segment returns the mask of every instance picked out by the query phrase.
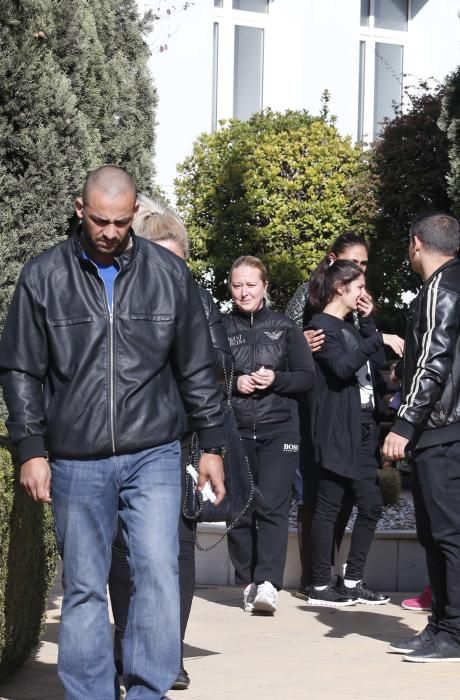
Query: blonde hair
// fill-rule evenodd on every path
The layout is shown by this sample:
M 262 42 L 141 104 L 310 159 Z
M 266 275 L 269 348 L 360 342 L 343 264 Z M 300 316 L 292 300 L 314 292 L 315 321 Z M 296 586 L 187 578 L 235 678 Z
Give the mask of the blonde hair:
M 261 260 L 257 257 L 249 255 L 243 255 L 234 261 L 230 269 L 228 283 L 229 288 L 231 291 L 231 283 L 233 271 L 239 267 L 243 266 L 247 266 L 255 268 L 259 271 L 261 280 L 264 285 L 268 285 L 268 274 L 267 269 Z M 264 296 L 265 301 L 268 307 L 272 303 L 269 295 L 266 289 Z
M 176 212 L 161 199 L 152 199 L 141 193 L 138 197 L 139 209 L 134 219 L 132 226 L 136 234 L 149 240 L 154 242 L 163 241 L 172 241 L 179 245 L 186 259 L 189 255 L 189 243 L 186 229 Z

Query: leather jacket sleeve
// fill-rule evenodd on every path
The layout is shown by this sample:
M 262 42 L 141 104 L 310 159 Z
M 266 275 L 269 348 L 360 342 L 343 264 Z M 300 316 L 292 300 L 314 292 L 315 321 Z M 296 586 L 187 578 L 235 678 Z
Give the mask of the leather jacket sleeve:
M 432 410 L 448 378 L 452 366 L 458 333 L 460 308 L 458 295 L 448 290 L 439 287 L 430 294 L 424 296 L 420 312 L 420 318 L 427 319 L 417 356 L 415 369 L 410 386 L 405 389 L 405 395 L 397 415 L 397 419 L 391 431 L 411 440 L 416 432 L 422 429 Z
M 205 314 L 207 318 L 214 352 L 214 364 L 216 380 L 220 383 L 225 383 L 226 379 L 230 375 L 232 364 L 232 357 L 227 335 L 223 324 L 221 315 L 215 304 L 209 291 L 201 287 L 198 287 Z
M 42 310 L 35 304 L 34 289 L 26 282 L 26 267 L 21 274 L 10 306 L 3 331 L 0 347 L 0 382 L 3 388 L 4 398 L 9 410 L 9 417 L 6 423 L 12 440 L 18 447 L 20 464 L 33 457 L 46 456 L 47 452 L 45 445 L 46 432 L 44 408 L 43 387 L 48 367 L 48 342 Z M 18 323 L 19 318 L 24 322 Z

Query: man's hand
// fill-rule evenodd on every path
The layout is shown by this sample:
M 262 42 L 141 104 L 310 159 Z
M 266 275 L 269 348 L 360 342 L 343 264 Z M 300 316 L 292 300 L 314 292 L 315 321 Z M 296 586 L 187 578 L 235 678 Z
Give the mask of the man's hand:
M 237 386 L 239 393 L 247 395 L 253 393 L 257 388 L 253 379 L 251 375 L 240 375 L 237 380 Z
M 389 432 L 385 440 L 382 450 L 383 457 L 388 460 L 396 461 L 397 460 L 402 459 L 406 456 L 405 451 L 407 445 L 409 441 L 408 439 L 393 432 Z
M 51 481 L 51 472 L 49 464 L 45 458 L 41 457 L 36 457 L 28 460 L 21 465 L 20 482 L 27 493 L 35 502 L 51 503 L 50 489 Z
M 357 310 L 362 316 L 367 317 L 372 313 L 373 309 L 373 301 L 371 296 L 365 291 L 363 291 L 357 303 Z
M 273 384 L 275 378 L 275 374 L 273 370 L 267 369 L 262 367 L 255 372 L 251 373 L 250 377 L 253 381 L 256 388 L 261 390 L 266 389 Z
M 394 352 L 394 353 L 400 357 L 402 357 L 404 352 L 404 340 L 397 335 L 393 334 L 382 334 L 384 344 L 390 347 Z
M 321 348 L 324 343 L 325 337 L 324 331 L 321 329 L 316 330 L 308 330 L 303 333 L 312 353 L 316 352 Z
M 222 501 L 226 493 L 224 482 L 224 470 L 222 458 L 218 455 L 206 453 L 202 453 L 199 463 L 199 472 L 198 489 L 202 491 L 207 481 L 210 481 L 214 493 L 216 497 L 214 505 L 219 505 Z

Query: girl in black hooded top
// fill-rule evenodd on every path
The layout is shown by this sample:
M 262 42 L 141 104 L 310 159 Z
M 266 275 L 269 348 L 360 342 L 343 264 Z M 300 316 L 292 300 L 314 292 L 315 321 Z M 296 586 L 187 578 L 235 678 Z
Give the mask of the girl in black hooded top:
M 314 355 L 317 368 L 317 381 L 313 419 L 313 444 L 318 473 L 318 485 L 312 529 L 312 556 L 313 572 L 309 598 L 309 604 L 339 606 L 357 603 L 382 604 L 390 601 L 387 596 L 371 591 L 363 581 L 364 566 L 382 508 L 382 498 L 377 479 L 378 455 L 378 428 L 374 417 L 375 402 L 370 359 L 382 350 L 384 344 L 393 345 L 393 337 L 378 332 L 372 319 L 372 303 L 365 291 L 365 280 L 362 270 L 351 261 L 337 260 L 314 275 L 310 290 L 310 303 L 316 311 L 308 324 L 311 329 L 324 329 L 325 343 Z M 330 558 L 335 526 L 344 497 L 353 496 L 358 511 L 353 531 L 344 580 L 332 587 L 330 568 Z M 360 310 L 360 329 L 344 320 L 349 312 Z

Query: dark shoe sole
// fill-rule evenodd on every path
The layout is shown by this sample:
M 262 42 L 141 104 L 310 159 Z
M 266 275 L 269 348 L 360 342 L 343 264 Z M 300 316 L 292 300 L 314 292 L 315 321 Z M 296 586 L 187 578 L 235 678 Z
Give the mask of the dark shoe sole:
M 190 682 L 185 682 L 179 681 L 181 682 L 175 682 L 171 688 L 171 690 L 185 690 L 189 688 Z
M 308 600 L 309 596 L 308 597 L 308 593 L 304 593 L 300 591 L 294 591 L 293 593 L 292 591 L 292 596 L 302 600 Z
M 272 615 L 276 612 L 276 608 L 271 605 L 267 603 L 261 602 L 255 602 L 253 606 L 252 614 L 253 613 L 260 613 L 268 615 Z

